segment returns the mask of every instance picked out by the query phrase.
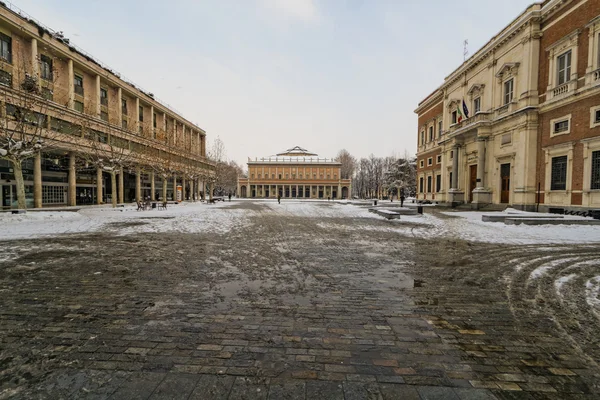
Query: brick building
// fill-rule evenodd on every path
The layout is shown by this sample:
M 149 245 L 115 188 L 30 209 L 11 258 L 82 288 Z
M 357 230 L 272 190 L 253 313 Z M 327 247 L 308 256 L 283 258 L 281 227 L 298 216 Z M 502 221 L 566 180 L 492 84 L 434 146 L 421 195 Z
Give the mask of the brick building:
M 417 164 L 418 199 L 454 203 L 470 203 L 476 206 L 487 204 L 506 204 L 525 209 L 534 209 L 539 201 L 541 209 L 556 206 L 579 208 L 600 208 L 600 0 L 548 0 L 530 6 L 463 64 L 449 75 L 435 92 L 420 103 L 416 111 L 419 117 Z
M 600 208 L 600 0 L 548 1 L 544 4 L 540 53 L 540 72 L 538 89 L 540 97 L 539 113 L 538 180 L 540 187 L 540 203 L 549 206 L 570 206 L 576 208 Z
M 284 198 L 341 199 L 349 197 L 351 192 L 351 179 L 341 179 L 341 164 L 333 159 L 321 158 L 316 154 L 297 146 L 276 155 L 248 161 L 248 177 L 239 177 L 237 194 L 244 198 L 275 198 L 279 195 Z
M 95 145 L 104 148 L 115 147 L 130 155 L 128 165 L 119 169 L 117 182 L 119 203 L 148 196 L 153 198 L 161 196 L 162 187 L 167 186 L 169 199 L 175 197 L 175 187 L 182 186 L 185 197 L 196 196 L 201 189 L 203 177 L 208 179 L 213 173 L 213 164 L 206 159 L 206 135 L 204 131 L 148 92 L 139 88 L 73 45 L 59 33 L 54 32 L 12 5 L 0 3 L 0 117 L 4 129 L 10 129 L 23 106 L 15 103 L 15 99 L 37 99 L 40 106 L 26 112 L 33 112 L 44 136 L 57 142 L 51 149 L 23 162 L 23 170 L 28 207 L 101 203 L 110 201 L 112 183 L 106 170 L 83 166 L 81 161 Z M 12 164 L 6 160 L 0 160 L 0 204 L 5 208 L 16 207 L 16 190 Z M 167 159 L 172 160 L 170 178 L 156 179 L 152 166 Z M 24 89 L 27 82 L 34 86 Z

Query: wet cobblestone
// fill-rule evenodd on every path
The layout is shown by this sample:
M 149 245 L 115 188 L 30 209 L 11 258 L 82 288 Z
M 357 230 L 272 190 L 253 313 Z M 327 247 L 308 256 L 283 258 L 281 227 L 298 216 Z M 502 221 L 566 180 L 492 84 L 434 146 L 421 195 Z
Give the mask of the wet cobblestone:
M 422 399 L 599 398 L 600 391 L 596 352 L 587 350 L 591 344 L 552 320 L 549 309 L 529 304 L 527 290 L 510 284 L 511 259 L 526 261 L 538 257 L 533 246 L 501 246 L 447 240 L 417 241 L 386 229 L 388 221 L 335 220 L 340 229 L 322 229 L 311 216 L 273 216 L 256 204 L 241 205 L 261 214 L 251 224 L 225 235 L 183 234 L 174 233 L 121 236 L 99 234 L 2 243 L 14 250 L 15 257 L 0 262 L 0 398 L 180 399 Z M 571 246 L 571 253 L 599 254 L 598 246 Z M 565 252 L 559 247 L 545 251 L 546 256 Z

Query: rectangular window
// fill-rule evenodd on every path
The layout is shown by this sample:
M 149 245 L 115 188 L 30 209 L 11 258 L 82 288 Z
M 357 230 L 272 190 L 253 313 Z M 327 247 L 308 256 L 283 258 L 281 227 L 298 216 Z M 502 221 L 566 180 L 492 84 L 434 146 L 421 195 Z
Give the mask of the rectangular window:
M 600 151 L 593 151 L 591 159 L 592 160 L 591 175 L 591 184 L 590 189 L 595 190 L 600 189 Z
M 128 114 L 127 109 L 127 101 L 126 99 L 122 99 L 121 103 L 122 109 L 122 113 L 123 115 L 127 115 Z
M 156 113 L 153 113 L 153 127 L 156 128 L 157 126 L 157 118 Z
M 441 175 L 436 175 L 436 192 L 440 192 L 441 190 Z
M 427 193 L 431 193 L 432 191 L 432 176 L 428 176 L 427 179 Z
M 419 192 L 422 193 L 423 193 L 424 185 L 424 181 L 423 177 L 420 177 L 419 182 Z
M 457 111 L 452 111 L 451 118 L 452 124 L 456 124 L 458 120 L 456 119 L 458 118 L 457 115 Z
M 474 99 L 473 104 L 473 108 L 474 114 L 475 114 L 481 111 L 481 99 L 482 98 L 478 97 Z
M 48 81 L 52 81 L 53 79 L 52 64 L 52 58 L 42 54 L 40 58 L 40 70 L 41 78 Z
M 100 90 L 100 99 L 101 105 L 107 106 L 108 104 L 108 94 L 106 89 L 102 88 Z
M 555 122 L 553 128 L 553 134 L 557 134 L 569 131 L 569 120 L 563 120 L 561 121 Z
M 594 121 L 596 121 L 593 123 L 599 124 L 600 122 L 600 110 L 596 110 L 595 113 L 595 117 Z
M 139 121 L 143 122 L 144 120 L 144 110 L 143 106 L 139 106 Z
M 434 140 L 434 128 L 432 125 L 429 129 L 429 140 L 430 142 Z
M 423 131 L 421 131 L 421 145 L 424 145 L 425 143 L 425 132 Z
M 78 101 L 74 101 L 74 109 L 79 112 L 83 112 L 84 110 L 84 106 L 83 102 Z
M 126 119 L 123 119 L 122 122 L 122 128 L 124 129 L 128 129 L 128 123 Z
M 0 85 L 6 86 L 8 87 L 12 87 L 12 76 L 10 73 L 3 70 L 0 70 Z
M 427 159 L 427 165 L 429 166 L 433 165 L 433 158 L 431 157 Z
M 441 119 L 438 123 L 438 138 L 440 138 L 442 134 L 442 123 Z
M 51 118 L 50 126 L 52 130 L 59 132 L 77 136 L 81 136 L 81 126 L 74 124 L 73 123 L 56 118 Z
M 108 121 L 108 113 L 104 111 L 101 111 L 100 116 L 101 119 L 105 121 Z
M 566 190 L 567 172 L 567 163 L 568 159 L 567 156 L 561 156 L 559 157 L 553 157 L 551 167 L 551 190 Z
M 12 38 L 4 34 L 0 33 L 0 58 L 9 63 L 12 63 Z
M 570 50 L 563 54 L 558 57 L 557 68 L 557 75 L 558 73 L 557 81 L 557 85 L 561 85 L 568 82 L 570 80 L 571 72 L 571 50 Z
M 449 187 L 452 188 L 452 172 L 450 172 L 449 175 Z
M 515 80 L 511 79 L 504 83 L 504 105 L 509 104 L 513 99 L 514 85 L 514 81 Z
M 436 162 L 439 164 L 441 164 L 442 160 L 442 156 L 440 155 L 438 155 L 437 158 Z
M 424 168 L 424 160 L 421 160 L 420 163 L 420 168 Z
M 84 92 L 83 87 L 83 79 L 81 76 L 75 75 L 74 78 L 74 90 L 76 94 L 83 96 Z

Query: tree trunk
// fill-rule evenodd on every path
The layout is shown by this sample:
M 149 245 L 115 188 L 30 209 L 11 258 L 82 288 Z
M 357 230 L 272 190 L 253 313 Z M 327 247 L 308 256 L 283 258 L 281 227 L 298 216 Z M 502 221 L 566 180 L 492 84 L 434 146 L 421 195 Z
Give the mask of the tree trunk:
M 17 196 L 17 209 L 26 209 L 26 201 L 24 183 L 21 160 L 12 160 L 13 167 L 16 184 Z
M 116 171 L 113 169 L 111 172 L 111 190 L 112 194 L 111 195 L 111 199 L 112 207 L 116 209 L 117 203 L 117 186 Z

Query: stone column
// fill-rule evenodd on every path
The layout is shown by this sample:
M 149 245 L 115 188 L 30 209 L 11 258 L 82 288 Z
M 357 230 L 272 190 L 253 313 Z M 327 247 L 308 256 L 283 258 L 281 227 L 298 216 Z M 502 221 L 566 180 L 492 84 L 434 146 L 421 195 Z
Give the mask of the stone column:
M 118 201 L 121 205 L 122 204 L 124 203 L 124 171 L 122 167 L 119 172 L 118 183 Z
M 136 134 L 139 134 L 140 121 L 139 108 L 140 105 L 139 98 L 136 97 L 135 100 L 134 108 L 132 116 L 133 120 L 134 118 L 133 128 Z M 153 196 L 152 200 L 156 200 L 154 198 L 154 194 L 151 195 Z
M 100 205 L 101 203 L 102 205 L 103 193 L 103 173 L 102 168 L 98 167 L 97 166 L 96 175 L 97 173 L 96 180 L 96 204 Z
M 117 102 L 116 106 L 117 124 L 118 126 L 122 126 L 123 113 L 122 110 L 122 88 L 118 86 L 117 91 Z
M 477 179 L 476 188 L 484 188 L 484 182 L 485 160 L 485 150 L 486 146 L 485 143 L 486 139 L 481 137 L 477 139 L 478 149 L 478 154 L 477 175 Z
M 300 186 L 296 185 L 296 198 L 300 197 L 299 196 L 299 192 L 298 191 L 299 187 Z
M 149 116 L 150 120 L 149 122 L 150 130 L 149 136 L 154 139 L 155 137 L 156 139 L 156 129 L 154 126 L 154 108 L 151 104 L 150 108 L 150 112 Z
M 68 206 L 72 206 L 76 205 L 76 170 L 75 166 L 76 160 L 74 152 L 69 152 L 69 159 L 68 182 Z
M 137 203 L 142 201 L 141 196 L 141 169 L 138 165 L 136 168 L 136 172 L 135 193 Z
M 38 43 L 36 38 L 32 38 L 31 41 L 31 59 L 32 75 L 37 78 L 37 83 L 39 89 L 41 86 L 40 71 L 39 69 L 40 65 L 38 57 Z
M 173 177 L 173 201 L 176 201 L 177 199 L 176 186 L 177 188 L 177 175 L 174 174 Z
M 74 109 L 74 100 L 75 96 L 74 91 L 74 75 L 73 60 L 69 59 L 67 63 L 67 77 L 68 83 L 67 87 L 68 91 L 67 95 L 68 101 L 68 108 L 73 109 Z
M 450 189 L 454 189 L 457 190 L 458 188 L 458 163 L 459 151 L 460 147 L 456 144 L 453 148 L 453 153 L 452 174 L 452 188 Z
M 41 158 L 41 153 L 38 152 L 34 159 L 34 168 L 33 172 L 34 178 L 34 208 L 42 208 L 42 181 Z
M 151 200 L 154 201 L 156 200 L 155 191 L 155 173 L 153 172 L 152 171 L 150 176 L 151 180 Z
M 95 116 L 100 117 L 101 113 L 101 79 L 100 75 L 96 75 L 95 80 L 95 95 L 94 102 L 95 112 Z
M 337 199 L 341 199 L 342 197 L 342 193 L 341 193 L 342 191 L 341 186 L 342 185 L 338 184 L 337 195 Z
M 184 175 L 182 178 L 182 201 L 185 201 L 186 199 L 186 180 Z

